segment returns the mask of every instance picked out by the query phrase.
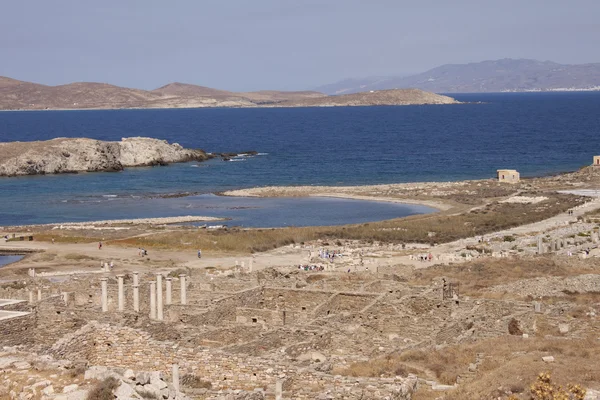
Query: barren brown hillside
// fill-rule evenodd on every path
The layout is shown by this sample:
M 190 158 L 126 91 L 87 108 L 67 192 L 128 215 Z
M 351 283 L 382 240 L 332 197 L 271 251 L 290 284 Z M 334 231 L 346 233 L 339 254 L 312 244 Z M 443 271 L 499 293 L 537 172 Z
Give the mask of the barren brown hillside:
M 454 99 L 414 89 L 392 90 L 358 93 L 340 96 L 329 96 L 313 91 L 297 91 L 293 92 L 277 91 L 232 92 L 200 86 L 181 83 L 172 83 L 152 91 L 120 87 L 103 83 L 80 82 L 57 86 L 49 86 L 0 77 L 0 110 L 86 109 L 156 108 L 244 107 L 271 107 L 275 106 L 292 107 L 333 106 L 405 105 L 410 104 L 448 104 L 457 103 Z
M 101 83 L 75 83 L 57 86 L 49 86 L 27 82 L 17 81 L 7 78 L 0 78 L 0 109 L 45 109 L 82 108 L 106 108 L 141 107 L 150 102 L 159 100 L 162 96 L 141 90 L 125 88 Z
M 364 92 L 345 95 L 333 96 L 328 96 L 317 98 L 298 100 L 280 103 L 278 106 L 291 107 L 317 107 L 340 106 L 363 106 L 386 105 L 408 105 L 431 104 L 451 104 L 458 103 L 456 100 L 450 97 L 427 92 L 417 89 L 395 89 L 393 90 L 387 90 Z
M 174 82 L 161 87 L 152 91 L 152 93 L 171 96 L 194 97 L 209 97 L 217 99 L 236 97 L 240 97 L 237 93 L 196 85 Z
M 175 82 L 164 86 L 153 91 L 155 93 L 171 96 L 192 97 L 208 97 L 220 100 L 237 100 L 241 99 L 250 101 L 258 104 L 263 103 L 270 103 L 286 101 L 295 101 L 299 100 L 326 97 L 323 93 L 312 91 L 293 91 L 289 92 L 283 91 L 267 90 L 251 92 L 233 92 L 196 85 Z

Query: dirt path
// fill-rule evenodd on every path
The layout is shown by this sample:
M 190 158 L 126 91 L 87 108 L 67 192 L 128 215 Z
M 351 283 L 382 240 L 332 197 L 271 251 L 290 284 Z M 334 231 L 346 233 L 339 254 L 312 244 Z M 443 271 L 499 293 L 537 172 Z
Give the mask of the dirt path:
M 45 266 L 53 269 L 72 268 L 74 264 L 86 264 L 100 269 L 100 262 L 114 262 L 116 271 L 136 269 L 143 270 L 161 269 L 167 266 L 178 267 L 201 268 L 212 267 L 219 268 L 233 267 L 237 264 L 249 267 L 251 259 L 254 270 L 281 265 L 295 265 L 306 261 L 306 252 L 299 249 L 288 249 L 257 254 L 253 256 L 243 255 L 232 255 L 214 254 L 203 252 L 202 258 L 198 258 L 196 251 L 170 251 L 151 249 L 146 256 L 140 256 L 138 248 L 107 245 L 103 244 L 102 249 L 98 249 L 98 243 L 67 243 L 29 242 L 7 242 L 1 241 L 0 250 L 13 250 L 17 252 L 21 249 L 44 251 L 55 256 L 53 261 L 38 261 L 26 259 L 18 265 L 24 268 L 28 267 Z M 61 264 L 60 260 L 76 259 L 75 255 L 83 256 L 80 262 L 65 262 Z

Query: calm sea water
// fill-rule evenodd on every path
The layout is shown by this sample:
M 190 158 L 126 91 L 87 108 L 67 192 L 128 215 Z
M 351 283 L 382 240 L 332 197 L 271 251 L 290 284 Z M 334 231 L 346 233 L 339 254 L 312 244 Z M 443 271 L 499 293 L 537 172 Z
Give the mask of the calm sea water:
M 199 196 L 180 199 L 147 199 L 158 194 L 188 192 L 207 194 L 231 189 L 268 185 L 344 185 L 485 178 L 494 176 L 497 168 L 516 168 L 525 176 L 548 174 L 571 170 L 590 163 L 593 155 L 600 153 L 600 93 L 539 93 L 535 94 L 474 94 L 453 96 L 470 104 L 442 106 L 364 107 L 350 108 L 141 110 L 10 112 L 0 112 L 0 141 L 43 140 L 58 137 L 86 137 L 114 141 L 127 136 L 156 137 L 212 152 L 255 150 L 265 154 L 238 162 L 213 161 L 148 168 L 131 168 L 123 172 L 13 178 L 0 178 L 0 225 L 145 216 L 187 215 L 197 208 L 199 215 L 221 215 L 231 217 L 247 226 L 279 226 L 361 222 L 426 211 L 389 204 L 376 203 L 379 208 L 371 213 L 370 203 L 327 199 L 258 200 L 258 205 L 247 199 L 228 204 L 233 200 L 210 196 Z M 306 207 L 307 211 L 296 217 L 298 207 Z M 311 210 L 317 210 L 324 215 L 311 214 Z M 346 211 L 344 215 L 335 214 L 342 209 Z M 260 217 L 258 209 L 266 210 Z
M 16 256 L 10 255 L 6 256 L 4 255 L 0 255 L 0 267 L 16 262 L 22 259 L 24 257 L 22 256 Z

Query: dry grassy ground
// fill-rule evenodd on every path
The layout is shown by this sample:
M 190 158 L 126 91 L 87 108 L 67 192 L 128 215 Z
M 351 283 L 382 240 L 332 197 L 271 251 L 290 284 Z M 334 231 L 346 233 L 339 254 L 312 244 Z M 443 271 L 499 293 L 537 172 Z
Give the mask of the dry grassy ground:
M 446 347 L 440 350 L 430 349 L 413 350 L 362 363 L 356 363 L 346 369 L 335 371 L 343 375 L 358 376 L 394 376 L 399 374 L 416 373 L 420 376 L 428 376 L 446 384 L 454 384 L 458 376 L 467 376 L 466 382 L 462 382 L 457 389 L 444 393 L 432 391 L 427 385 L 422 385 L 414 400 L 431 400 L 439 398 L 450 400 L 505 398 L 511 393 L 525 396 L 529 386 L 540 372 L 550 372 L 558 384 L 565 386 L 569 383 L 577 383 L 587 386 L 593 386 L 600 382 L 600 365 L 595 358 L 600 352 L 600 341 L 594 336 L 573 340 L 539 337 L 525 339 L 515 336 L 505 336 L 462 345 Z M 469 377 L 468 370 L 469 364 L 474 362 L 478 353 L 484 353 L 484 359 L 474 374 Z M 542 362 L 542 357 L 551 354 L 558 360 L 550 364 Z
M 63 231 L 46 230 L 36 234 L 37 240 L 50 241 L 53 237 L 57 242 L 82 243 L 104 240 L 113 245 L 162 249 L 174 249 L 187 250 L 200 248 L 210 251 L 224 253 L 250 253 L 266 251 L 293 243 L 298 244 L 319 239 L 333 242 L 345 239 L 362 241 L 369 243 L 376 241 L 387 243 L 444 243 L 497 231 L 546 219 L 563 212 L 583 202 L 583 197 L 569 195 L 553 194 L 547 196 L 548 200 L 535 204 L 501 203 L 495 201 L 487 205 L 456 214 L 449 211 L 384 221 L 353 225 L 326 227 L 294 227 L 275 229 L 242 229 L 232 228 L 227 230 L 211 231 L 194 228 L 162 228 L 136 227 L 131 230 L 117 231 L 97 231 L 93 230 Z
M 518 334 L 480 340 L 451 346 L 420 348 L 391 354 L 337 369 L 335 373 L 351 376 L 388 377 L 412 373 L 424 378 L 450 385 L 460 382 L 456 389 L 444 392 L 434 391 L 427 385 L 421 385 L 414 399 L 419 400 L 505 399 L 512 395 L 512 399 L 530 399 L 530 386 L 540 372 L 550 372 L 555 382 L 565 388 L 568 383 L 576 383 L 586 387 L 596 387 L 600 381 L 600 365 L 597 361 L 597 356 L 600 352 L 600 341 L 597 334 L 600 330 L 600 322 L 585 314 L 593 304 L 600 304 L 600 292 L 584 293 L 567 293 L 559 298 L 542 298 L 545 304 L 559 303 L 570 304 L 565 315 L 575 326 L 583 319 L 590 324 L 590 333 L 568 339 L 559 334 L 555 324 L 549 323 L 545 315 L 539 313 L 535 322 L 538 330 L 527 339 Z M 540 277 L 567 277 L 600 272 L 600 263 L 595 259 L 557 258 L 550 255 L 531 258 L 489 259 L 448 266 L 439 265 L 417 270 L 403 276 L 403 281 L 411 285 L 428 285 L 442 277 L 460 283 L 461 296 L 484 298 L 489 297 L 516 300 L 531 300 L 518 295 L 489 293 L 487 289 L 497 285 Z M 478 354 L 484 356 L 476 371 L 469 372 L 469 367 L 477 358 Z M 557 362 L 547 363 L 542 361 L 542 356 L 554 356 Z
M 563 277 L 594 273 L 600 273 L 600 264 L 594 260 L 580 260 L 576 258 L 559 258 L 548 256 L 540 256 L 533 258 L 517 258 L 485 259 L 485 261 L 473 261 L 458 265 L 437 265 L 424 269 L 415 270 L 408 280 L 413 285 L 426 285 L 443 276 L 454 282 L 460 282 L 460 294 L 475 297 L 499 297 L 494 294 L 485 291 L 494 286 L 531 278 L 555 276 Z

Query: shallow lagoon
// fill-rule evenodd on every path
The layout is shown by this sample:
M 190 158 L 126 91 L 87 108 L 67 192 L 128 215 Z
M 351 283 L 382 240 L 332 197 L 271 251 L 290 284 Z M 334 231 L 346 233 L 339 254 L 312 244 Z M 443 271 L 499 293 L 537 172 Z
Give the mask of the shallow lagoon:
M 227 226 L 260 227 L 312 226 L 362 223 L 396 218 L 435 211 L 435 209 L 423 206 L 385 202 L 319 197 L 297 198 L 272 198 L 228 197 L 209 194 L 175 198 L 138 198 L 130 196 L 104 195 L 66 200 L 50 200 L 43 208 L 29 211 L 28 215 L 3 213 L 0 219 L 1 225 L 16 225 L 69 222 L 80 222 L 113 219 L 126 219 L 180 216 L 184 215 L 220 217 L 229 219 L 222 222 L 212 222 L 208 225 L 228 224 Z
M 23 256 L 11 255 L 0 255 L 0 267 L 19 261 L 23 258 Z

